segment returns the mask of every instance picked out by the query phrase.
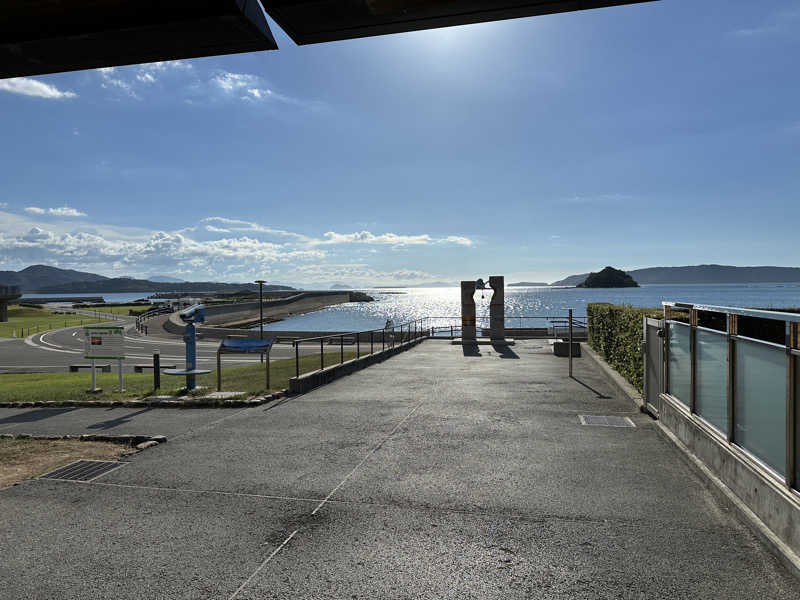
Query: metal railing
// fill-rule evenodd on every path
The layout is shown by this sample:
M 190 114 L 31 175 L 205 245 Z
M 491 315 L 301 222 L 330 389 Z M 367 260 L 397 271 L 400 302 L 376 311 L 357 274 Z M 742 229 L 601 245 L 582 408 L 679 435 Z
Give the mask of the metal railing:
M 380 352 L 429 335 L 428 329 L 423 325 L 425 318 L 421 318 L 397 325 L 377 329 L 340 333 L 308 338 L 293 340 L 293 344 L 295 351 L 296 377 L 300 377 L 300 348 L 302 344 L 319 343 L 320 364 L 319 370 L 325 370 L 325 346 L 326 342 L 330 345 L 338 342 L 339 348 L 339 362 L 333 364 L 342 364 L 346 362 L 344 349 L 345 343 L 356 348 L 356 359 L 376 353 L 376 348 L 380 343 Z M 361 353 L 361 342 L 369 343 L 369 352 Z
M 664 302 L 664 326 L 663 391 L 714 430 L 730 444 L 737 446 L 789 486 L 798 489 L 800 474 L 798 441 L 800 389 L 800 314 L 696 304 Z
M 585 337 L 588 330 L 586 316 L 572 316 L 566 315 L 534 315 L 506 316 L 504 320 L 505 328 L 510 336 L 517 334 L 527 333 L 532 336 L 546 338 L 560 338 L 568 336 L 571 324 L 575 337 Z M 431 337 L 442 337 L 452 339 L 461 335 L 461 316 L 433 316 L 425 318 L 431 333 Z M 481 329 L 488 331 L 490 327 L 490 316 L 484 316 L 476 317 L 476 325 Z

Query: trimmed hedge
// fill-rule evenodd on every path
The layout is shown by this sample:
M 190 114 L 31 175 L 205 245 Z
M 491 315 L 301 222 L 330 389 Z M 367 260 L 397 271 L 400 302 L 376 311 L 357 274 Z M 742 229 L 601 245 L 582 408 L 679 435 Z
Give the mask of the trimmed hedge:
M 588 326 L 588 344 L 613 368 L 639 391 L 643 391 L 643 358 L 641 350 L 641 344 L 643 337 L 642 323 L 644 315 L 659 318 L 663 316 L 663 309 L 655 308 L 638 308 L 627 305 L 616 305 L 605 303 L 591 303 L 587 306 Z

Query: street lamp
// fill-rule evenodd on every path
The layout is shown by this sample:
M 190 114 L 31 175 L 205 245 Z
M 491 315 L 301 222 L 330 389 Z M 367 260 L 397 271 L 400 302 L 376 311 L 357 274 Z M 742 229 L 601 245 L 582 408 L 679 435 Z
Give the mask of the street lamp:
M 257 280 L 255 281 L 259 286 L 259 297 L 260 319 L 260 339 L 263 340 L 263 284 L 267 282 L 264 280 Z M 261 355 L 261 363 L 264 359 L 263 353 Z

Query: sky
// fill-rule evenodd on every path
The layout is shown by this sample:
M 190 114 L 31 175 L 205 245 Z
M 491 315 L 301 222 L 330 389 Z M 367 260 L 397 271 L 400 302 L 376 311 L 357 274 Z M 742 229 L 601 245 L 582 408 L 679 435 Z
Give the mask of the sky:
M 705 263 L 800 266 L 797 236 L 800 209 L 800 1 L 664 0 L 657 2 L 298 47 L 271 21 L 279 50 L 0 81 L 0 269 L 16 270 L 39 263 L 114 276 L 168 275 L 188 280 L 246 281 L 258 279 L 304 286 L 416 284 L 503 275 L 510 281 L 550 281 L 610 265 L 624 269 Z

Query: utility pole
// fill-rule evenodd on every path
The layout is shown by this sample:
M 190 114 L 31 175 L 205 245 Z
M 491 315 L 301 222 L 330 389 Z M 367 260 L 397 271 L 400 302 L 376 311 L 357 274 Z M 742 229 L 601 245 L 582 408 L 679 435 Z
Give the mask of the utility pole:
M 259 297 L 260 319 L 260 339 L 263 340 L 263 284 L 267 282 L 264 280 L 257 280 L 255 281 L 259 286 Z M 263 352 L 261 355 L 261 362 L 265 361 L 264 360 Z

